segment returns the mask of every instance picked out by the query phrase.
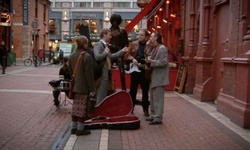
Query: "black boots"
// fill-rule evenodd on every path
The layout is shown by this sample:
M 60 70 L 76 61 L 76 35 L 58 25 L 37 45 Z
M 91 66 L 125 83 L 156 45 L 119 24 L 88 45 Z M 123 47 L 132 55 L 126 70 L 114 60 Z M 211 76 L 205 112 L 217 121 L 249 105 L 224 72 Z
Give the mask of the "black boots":
M 58 97 L 59 99 L 60 91 L 58 90 L 54 90 L 53 93 L 54 100 L 54 104 L 56 107 L 60 107 L 59 106 L 60 103 Z
M 143 108 L 144 116 L 149 116 L 148 108 Z

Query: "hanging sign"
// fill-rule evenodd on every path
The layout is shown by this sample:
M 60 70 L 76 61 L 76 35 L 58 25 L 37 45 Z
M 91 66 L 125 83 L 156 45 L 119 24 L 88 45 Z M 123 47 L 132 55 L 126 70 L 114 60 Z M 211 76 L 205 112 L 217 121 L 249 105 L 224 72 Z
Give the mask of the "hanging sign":
M 23 0 L 23 25 L 28 25 L 29 23 L 29 0 Z
M 4 12 L 2 12 L 1 14 L 1 18 L 0 22 L 1 20 L 0 25 L 3 26 L 10 26 L 11 24 L 11 17 L 10 13 Z

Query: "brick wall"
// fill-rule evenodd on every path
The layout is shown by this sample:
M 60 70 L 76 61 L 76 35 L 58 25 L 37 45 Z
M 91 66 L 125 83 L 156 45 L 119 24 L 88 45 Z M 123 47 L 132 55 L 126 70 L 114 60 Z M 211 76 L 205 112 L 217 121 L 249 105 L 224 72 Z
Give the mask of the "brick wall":
M 32 40 L 34 39 L 33 28 L 32 29 L 31 24 L 33 21 L 37 21 L 39 25 L 38 30 L 39 28 L 39 31 L 36 37 L 36 48 L 39 49 L 39 47 L 46 49 L 48 49 L 48 35 L 46 32 L 47 27 L 48 23 L 48 15 L 50 6 L 50 2 L 47 0 L 30 0 L 29 3 L 29 11 L 28 15 L 29 21 L 28 25 L 23 25 L 23 1 L 17 1 L 13 2 L 13 9 L 15 10 L 15 14 L 12 19 L 13 23 L 13 43 L 17 58 L 25 58 L 29 56 L 32 53 L 34 41 Z M 37 16 L 36 17 L 36 12 L 35 8 L 37 8 L 37 12 Z M 36 1 L 37 3 L 37 7 L 36 6 Z M 44 14 L 45 12 L 45 16 L 44 18 Z

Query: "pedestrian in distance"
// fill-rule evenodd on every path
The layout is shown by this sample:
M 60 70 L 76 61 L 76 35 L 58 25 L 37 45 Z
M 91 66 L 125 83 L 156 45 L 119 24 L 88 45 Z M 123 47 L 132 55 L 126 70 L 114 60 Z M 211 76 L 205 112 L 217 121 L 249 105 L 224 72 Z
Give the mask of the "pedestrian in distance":
M 111 40 L 112 36 L 111 35 L 111 30 L 106 28 L 104 29 L 102 29 L 100 35 L 100 41 L 95 44 L 93 52 L 94 52 L 94 58 L 101 63 L 102 67 L 102 71 L 100 79 L 100 84 L 97 85 L 97 90 L 96 105 L 100 104 L 108 94 L 108 85 L 110 81 L 112 76 L 111 75 L 111 60 L 117 59 L 123 57 L 124 55 L 128 50 L 127 46 L 121 49 L 115 53 L 111 53 L 108 45 Z
M 59 49 L 59 63 L 62 64 L 63 64 L 64 52 L 62 49 Z
M 50 64 L 51 62 L 52 58 L 53 60 L 54 54 L 54 53 L 52 49 L 52 46 L 50 46 L 49 49 L 49 56 L 48 60 Z
M 40 64 L 44 63 L 43 62 L 44 54 L 45 56 L 44 52 L 41 47 L 40 47 L 38 51 L 38 54 L 37 54 L 39 58 Z
M 2 67 L 6 67 L 7 65 L 7 59 L 8 53 L 7 49 L 5 45 L 5 42 L 3 41 L 1 41 L 0 50 L 0 62 Z M 5 64 L 5 66 L 2 65 Z M 3 62 L 4 61 L 6 62 Z
M 128 53 L 126 54 L 125 59 L 127 62 L 129 59 L 130 64 L 128 65 L 129 67 L 130 74 L 130 90 L 129 92 L 131 96 L 133 102 L 133 106 L 140 103 L 140 101 L 136 100 L 137 91 L 138 89 L 138 85 L 140 85 L 142 92 L 142 100 L 141 105 L 142 103 L 143 111 L 145 116 L 149 116 L 149 110 L 148 112 L 149 106 L 149 91 L 150 79 L 145 77 L 147 77 L 145 73 L 145 59 L 147 56 L 147 49 L 150 47 L 146 44 L 149 37 L 149 32 L 145 29 L 140 29 L 137 38 L 139 39 L 137 40 L 132 42 Z M 132 71 L 131 66 L 139 68 L 136 70 Z
M 165 86 L 170 83 L 169 82 L 169 74 L 168 57 L 167 48 L 163 45 L 162 40 L 162 36 L 157 32 L 153 32 L 155 33 L 152 33 L 149 40 L 153 47 L 150 58 L 145 59 L 146 63 L 152 70 L 150 86 L 150 117 L 145 120 L 150 121 L 149 124 L 151 125 L 162 124 L 162 121 L 164 109 L 164 98 Z
M 69 59 L 69 63 L 70 73 L 72 75 L 76 65 L 79 55 L 82 55 L 82 58 L 81 58 L 77 67 L 76 74 L 74 78 L 73 94 L 74 94 L 72 109 L 72 123 L 71 134 L 75 134 L 78 136 L 83 135 L 87 135 L 91 133 L 90 131 L 85 129 L 84 126 L 84 121 L 88 119 L 88 113 L 86 110 L 86 105 L 88 101 L 88 96 L 94 97 L 95 95 L 95 88 L 93 72 L 93 63 L 92 56 L 90 55 L 86 52 L 88 45 L 88 40 L 86 36 L 78 36 L 76 40 L 77 46 L 77 47 L 76 51 L 71 54 Z

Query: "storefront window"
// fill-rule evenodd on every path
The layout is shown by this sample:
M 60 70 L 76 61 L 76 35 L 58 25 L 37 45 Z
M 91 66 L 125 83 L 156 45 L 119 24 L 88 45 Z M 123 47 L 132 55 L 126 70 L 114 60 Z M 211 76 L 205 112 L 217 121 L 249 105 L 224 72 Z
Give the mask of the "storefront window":
M 97 20 L 90 20 L 90 30 L 91 28 L 90 33 L 94 34 L 98 33 Z
M 76 18 L 73 22 L 74 34 L 80 34 L 80 25 L 83 24 L 86 26 L 88 26 L 89 30 L 90 33 L 94 34 L 98 33 L 98 24 L 97 20 L 78 20 L 80 19 L 76 20 Z
M 73 30 L 74 34 L 80 34 L 80 19 L 78 20 L 73 20 Z
M 55 34 L 56 32 L 56 27 L 55 20 L 49 20 L 49 34 Z
M 62 26 L 60 24 L 61 20 L 56 19 L 58 20 L 54 19 L 50 19 L 49 22 L 49 34 L 53 35 L 57 34 L 61 34 L 59 32 L 61 31 L 60 27 Z

